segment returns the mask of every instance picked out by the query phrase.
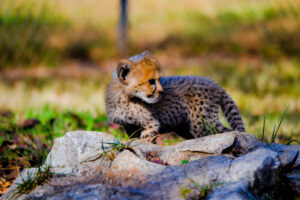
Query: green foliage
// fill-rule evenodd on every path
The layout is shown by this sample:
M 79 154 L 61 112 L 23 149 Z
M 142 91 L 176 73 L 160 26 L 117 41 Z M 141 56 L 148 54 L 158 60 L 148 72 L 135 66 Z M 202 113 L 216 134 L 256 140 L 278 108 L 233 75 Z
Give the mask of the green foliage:
M 186 185 L 181 187 L 180 189 L 182 198 L 184 199 L 186 198 L 188 194 L 192 192 L 192 189 L 194 189 L 198 190 L 199 194 L 199 199 L 204 199 L 213 188 L 223 185 L 225 183 L 216 183 L 218 182 L 208 185 L 201 185 L 192 179 L 193 178 L 186 177 L 191 183 L 193 187 L 187 187 Z
M 205 122 L 204 118 L 201 114 L 201 120 L 203 127 L 204 131 L 208 134 L 206 135 L 213 135 L 217 134 L 217 132 L 215 128 L 215 126 L 213 122 L 209 125 Z
M 33 129 L 27 130 L 36 133 L 44 133 L 52 140 L 57 137 L 62 136 L 65 132 L 77 130 L 81 130 L 98 131 L 107 132 L 111 133 L 118 138 L 123 137 L 127 135 L 118 128 L 111 128 L 107 122 L 107 117 L 103 114 L 98 113 L 96 116 L 93 115 L 89 112 L 81 112 L 79 113 L 67 111 L 60 112 L 50 108 L 47 104 L 41 111 L 34 110 L 30 110 L 26 112 L 26 118 L 28 119 L 35 118 L 40 120 L 42 122 Z
M 276 138 L 278 134 L 278 132 L 283 120 L 287 113 L 288 109 L 288 106 L 282 115 L 279 122 L 278 127 L 275 122 L 275 124 L 274 124 L 272 133 L 271 138 L 271 143 L 274 143 Z M 268 142 L 265 138 L 265 124 L 266 116 L 264 116 L 263 124 L 263 128 L 262 132 L 261 141 L 266 141 L 268 144 Z M 290 144 L 290 142 L 296 141 L 298 140 L 292 140 L 287 143 L 288 144 Z
M 196 189 L 200 191 L 200 197 L 204 197 L 207 196 L 207 193 L 212 190 L 212 189 L 216 187 L 225 184 L 223 183 L 214 183 L 210 185 L 201 185 L 197 183 L 197 182 L 190 178 L 188 178 L 189 180 Z
M 182 139 L 178 137 L 178 138 L 171 139 L 165 140 L 164 139 L 164 144 L 165 146 L 169 146 L 175 144 L 177 144 L 182 141 Z
M 187 160 L 182 160 L 181 164 L 186 164 L 190 162 Z
M 181 196 L 184 200 L 187 196 L 187 195 L 191 193 L 192 191 L 192 190 L 187 188 L 184 186 L 180 188 L 181 194 Z
M 281 117 L 280 121 L 277 128 L 276 129 L 276 124 L 274 124 L 273 132 L 272 133 L 271 142 L 274 143 L 278 133 L 278 131 L 285 116 L 288 110 L 288 106 Z
M 112 162 L 115 159 L 118 153 L 123 151 L 124 150 L 129 150 L 135 153 L 135 152 L 130 144 L 134 140 L 132 139 L 128 140 L 130 141 L 124 142 L 121 141 L 117 139 L 113 142 L 103 142 L 102 144 L 102 148 L 103 154 L 101 155 L 111 160 Z M 108 146 L 104 146 L 105 143 Z

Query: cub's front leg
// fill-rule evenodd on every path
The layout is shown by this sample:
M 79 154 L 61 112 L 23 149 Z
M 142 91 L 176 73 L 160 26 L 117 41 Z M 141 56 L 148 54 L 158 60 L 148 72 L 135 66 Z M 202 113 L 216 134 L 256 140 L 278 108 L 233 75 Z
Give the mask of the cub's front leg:
M 142 128 L 141 134 L 141 138 L 150 141 L 154 136 L 158 134 L 159 128 L 160 126 L 159 121 L 154 118 L 149 110 L 142 106 L 138 104 L 137 104 L 130 103 L 125 106 L 121 106 L 115 109 L 111 109 L 111 113 L 110 111 L 108 116 L 110 121 L 117 124 L 121 125 L 125 125 L 126 124 L 131 125 Z
M 141 134 L 141 138 L 146 140 L 150 142 L 152 138 L 157 135 L 160 127 L 160 124 L 158 120 L 154 118 L 154 117 L 150 111 L 144 106 L 139 104 L 130 103 L 128 107 L 128 111 L 125 117 L 125 120 L 130 123 L 136 125 L 140 126 L 142 129 Z
M 141 138 L 147 140 L 147 141 L 151 141 L 152 138 L 157 135 L 159 130 L 159 126 L 160 126 L 158 121 L 152 118 L 151 120 L 147 121 L 147 123 L 142 126 L 143 130 L 141 133 Z

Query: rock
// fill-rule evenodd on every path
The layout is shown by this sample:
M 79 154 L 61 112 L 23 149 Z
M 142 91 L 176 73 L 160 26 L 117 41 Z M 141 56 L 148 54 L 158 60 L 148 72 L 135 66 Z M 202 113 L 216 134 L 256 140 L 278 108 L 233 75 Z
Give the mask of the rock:
M 230 132 L 227 134 L 220 134 L 203 137 L 198 138 L 184 141 L 175 146 L 174 149 L 176 149 L 176 151 L 180 151 L 182 152 L 186 151 L 193 152 L 197 152 L 209 154 L 220 154 L 226 149 L 232 146 L 234 142 L 236 134 L 236 132 Z
M 102 184 L 103 180 L 102 178 L 96 177 L 53 177 L 50 181 L 43 184 L 34 189 L 31 193 L 18 196 L 11 196 L 8 198 L 7 193 L 4 199 L 14 199 L 15 198 L 24 200 L 40 199 L 38 200 L 45 199 L 114 199 L 118 200 L 141 199 L 149 199 L 151 196 L 145 192 L 131 188 L 127 188 L 115 186 L 110 186 Z
M 232 153 L 231 151 L 234 151 L 238 153 L 234 153 L 240 155 L 250 151 L 254 150 L 260 146 L 264 146 L 256 139 L 256 137 L 250 134 L 233 131 L 223 134 L 212 135 L 195 139 L 187 140 L 180 143 L 176 145 L 168 146 L 160 146 L 147 143 L 140 140 L 133 142 L 132 145 L 136 152 L 143 152 L 138 155 L 144 157 L 149 152 L 155 151 L 159 155 L 161 160 L 166 164 L 171 165 L 180 165 L 183 160 L 191 161 L 213 155 L 218 155 Z
M 289 181 L 289 183 L 291 183 L 294 187 L 293 186 L 294 191 L 298 194 L 300 194 L 300 170 L 298 169 L 296 170 L 295 170 L 291 173 L 288 174 L 287 177 Z
M 257 178 L 261 178 L 262 177 L 267 176 L 274 171 L 275 171 L 279 170 L 280 164 L 277 153 L 270 150 L 264 148 L 260 148 L 243 156 L 237 158 L 232 161 L 228 170 L 228 174 L 230 178 L 230 179 L 226 181 L 237 181 L 241 179 L 241 178 L 245 178 L 247 179 L 249 183 L 254 184 L 253 183 Z M 268 174 L 258 174 L 261 172 L 265 172 Z M 269 181 L 271 180 L 268 180 L 268 184 L 270 184 Z
M 235 148 L 237 148 L 243 153 L 251 152 L 252 151 L 256 149 L 265 145 L 265 143 L 259 141 L 254 135 L 244 132 L 234 132 L 236 133 L 235 139 L 236 137 L 235 144 Z
M 33 200 L 37 200 L 46 199 L 50 200 L 65 199 L 72 199 L 76 200 L 89 199 L 103 199 L 126 200 L 131 200 L 133 199 L 138 200 L 151 199 L 151 197 L 139 190 L 131 188 L 126 188 L 114 186 L 108 186 L 101 184 L 83 184 L 81 185 L 73 185 L 66 187 L 58 189 L 53 193 L 47 193 L 43 196 L 39 196 L 34 194 L 33 195 L 29 195 L 24 199 Z
M 165 170 L 166 166 L 160 165 L 140 159 L 136 155 L 131 152 L 127 150 L 125 150 L 118 155 L 116 159 L 112 162 L 110 167 L 106 174 L 106 179 L 109 184 L 116 184 L 124 186 L 134 186 L 146 183 L 148 181 L 148 177 L 154 174 L 157 174 Z
M 207 197 L 207 200 L 218 200 L 222 199 L 223 200 L 248 200 L 250 199 L 255 200 L 259 200 L 259 198 L 255 197 L 248 189 L 248 185 L 247 181 L 240 181 L 236 182 L 219 187 L 215 188 Z
M 234 143 L 236 134 L 235 132 L 231 132 L 227 134 L 221 134 L 204 137 L 188 140 L 182 142 L 177 145 L 165 147 L 160 153 L 162 161 L 170 165 L 178 165 L 182 163 L 182 160 L 186 160 L 190 161 L 195 160 L 208 156 L 215 155 L 219 155 L 225 150 L 232 146 Z
M 60 174 L 68 174 L 78 176 L 88 176 L 93 175 L 96 173 L 100 173 L 109 164 L 107 160 L 102 157 L 103 153 L 102 146 L 105 150 L 109 151 L 111 146 L 107 143 L 112 143 L 116 141 L 116 138 L 108 134 L 99 132 L 83 131 L 67 132 L 63 137 L 55 139 L 54 144 L 47 158 L 46 163 L 53 167 L 53 172 Z
M 279 158 L 283 166 L 290 168 L 293 167 L 300 167 L 300 154 L 299 156 L 300 150 L 300 145 L 285 145 L 281 144 L 271 143 L 269 146 L 270 149 L 279 153 Z M 290 167 L 289 164 L 292 164 Z
M 293 198 L 294 192 L 299 193 L 299 161 L 298 154 L 299 146 L 292 146 L 273 144 L 267 144 L 259 141 L 249 133 L 232 132 L 208 136 L 184 141 L 176 145 L 168 146 L 159 146 L 140 140 L 131 141 L 126 145 L 119 145 L 120 149 L 112 149 L 111 143 L 120 143 L 112 136 L 104 133 L 79 131 L 68 133 L 64 136 L 55 140 L 53 147 L 47 158 L 47 164 L 52 166 L 53 176 L 49 181 L 39 186 L 28 194 L 19 196 L 18 199 L 183 199 L 202 199 L 206 197 L 210 199 L 263 199 L 274 198 L 278 199 Z M 21 181 L 20 176 L 1 199 L 9 199 L 16 190 L 16 184 Z M 112 151 L 114 156 L 108 156 Z M 181 160 L 185 160 L 184 165 Z M 22 171 L 23 176 L 26 171 Z

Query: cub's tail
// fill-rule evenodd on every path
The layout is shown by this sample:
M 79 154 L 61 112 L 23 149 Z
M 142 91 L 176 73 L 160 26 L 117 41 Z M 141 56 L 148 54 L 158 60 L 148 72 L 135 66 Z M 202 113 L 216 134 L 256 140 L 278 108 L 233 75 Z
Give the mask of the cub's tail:
M 231 97 L 227 94 L 225 90 L 223 90 L 220 105 L 222 110 L 229 124 L 233 130 L 244 132 L 246 131 L 239 109 Z

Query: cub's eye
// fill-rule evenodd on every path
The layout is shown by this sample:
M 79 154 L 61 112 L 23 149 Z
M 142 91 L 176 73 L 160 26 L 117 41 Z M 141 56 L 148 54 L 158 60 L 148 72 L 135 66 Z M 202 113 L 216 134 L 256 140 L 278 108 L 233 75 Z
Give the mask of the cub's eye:
M 155 79 L 151 79 L 147 82 L 149 82 L 149 84 L 154 85 L 155 83 Z

